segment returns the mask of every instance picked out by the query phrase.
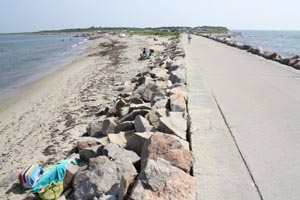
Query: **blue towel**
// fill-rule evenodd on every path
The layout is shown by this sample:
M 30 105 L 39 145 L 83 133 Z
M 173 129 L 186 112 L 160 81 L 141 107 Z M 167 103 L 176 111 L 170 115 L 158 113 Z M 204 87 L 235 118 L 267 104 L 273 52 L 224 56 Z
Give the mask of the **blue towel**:
M 58 163 L 55 165 L 51 166 L 45 170 L 43 174 L 38 181 L 38 182 L 35 183 L 31 190 L 32 193 L 36 193 L 40 191 L 43 188 L 51 184 L 51 183 L 56 184 L 64 179 L 66 172 L 66 168 L 69 163 L 77 164 L 75 160 L 67 159 L 69 160 L 63 160 Z

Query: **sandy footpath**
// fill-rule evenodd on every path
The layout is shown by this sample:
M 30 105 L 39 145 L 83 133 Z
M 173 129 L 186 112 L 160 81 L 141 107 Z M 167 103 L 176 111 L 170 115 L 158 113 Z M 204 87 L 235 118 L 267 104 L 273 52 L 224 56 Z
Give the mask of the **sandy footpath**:
M 79 138 L 85 133 L 88 124 L 94 116 L 95 112 L 109 103 L 111 103 L 117 93 L 114 89 L 115 86 L 132 77 L 140 71 L 147 65 L 148 61 L 137 61 L 142 47 L 150 47 L 158 50 L 163 48 L 159 44 L 163 43 L 162 38 L 155 42 L 150 38 L 136 36 L 129 38 L 122 38 L 106 36 L 92 41 L 91 46 L 73 62 L 61 69 L 29 86 L 20 94 L 6 102 L 0 103 L 0 199 L 20 199 L 24 196 L 24 192 L 16 182 L 18 174 L 23 167 L 29 164 L 38 164 L 46 166 L 67 157 Z

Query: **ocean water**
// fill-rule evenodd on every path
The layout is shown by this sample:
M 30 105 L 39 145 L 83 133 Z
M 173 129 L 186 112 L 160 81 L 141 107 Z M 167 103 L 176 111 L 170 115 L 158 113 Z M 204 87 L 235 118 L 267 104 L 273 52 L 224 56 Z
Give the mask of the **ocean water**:
M 87 47 L 87 39 L 80 37 L 74 37 L 74 35 L 68 34 L 44 35 L 27 34 L 21 35 L 0 35 L 0 100 L 7 98 L 15 94 L 31 82 L 35 81 L 69 63 Z
M 298 55 L 300 55 L 300 31 L 236 31 L 234 32 L 239 32 L 243 35 L 242 36 L 234 38 L 234 40 L 241 42 L 241 43 L 250 45 L 253 47 L 261 47 L 265 50 L 270 51 L 274 51 L 281 55 L 281 56 L 286 57 L 297 54 Z

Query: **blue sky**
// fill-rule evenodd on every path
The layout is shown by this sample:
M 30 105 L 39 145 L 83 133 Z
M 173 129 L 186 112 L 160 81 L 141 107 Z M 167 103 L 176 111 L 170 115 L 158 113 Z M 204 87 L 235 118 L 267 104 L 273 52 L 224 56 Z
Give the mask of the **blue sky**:
M 0 32 L 21 32 L 45 30 L 82 27 L 99 26 L 123 26 L 140 27 L 175 26 L 222 25 L 232 29 L 253 29 L 276 30 L 300 30 L 300 1 L 298 0 L 227 0 L 121 0 L 0 0 Z

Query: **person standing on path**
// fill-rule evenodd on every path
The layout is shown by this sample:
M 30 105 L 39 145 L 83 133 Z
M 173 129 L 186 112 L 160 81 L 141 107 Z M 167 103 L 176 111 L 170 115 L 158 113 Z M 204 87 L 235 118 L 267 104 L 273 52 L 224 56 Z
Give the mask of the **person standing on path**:
M 188 38 L 188 43 L 190 44 L 192 37 L 191 31 L 190 33 L 189 31 Z

